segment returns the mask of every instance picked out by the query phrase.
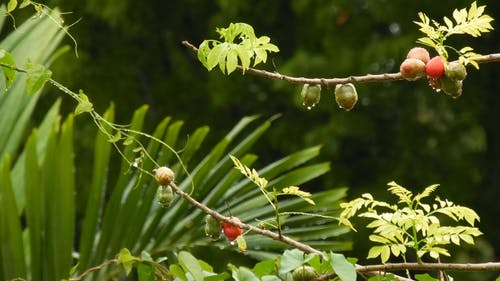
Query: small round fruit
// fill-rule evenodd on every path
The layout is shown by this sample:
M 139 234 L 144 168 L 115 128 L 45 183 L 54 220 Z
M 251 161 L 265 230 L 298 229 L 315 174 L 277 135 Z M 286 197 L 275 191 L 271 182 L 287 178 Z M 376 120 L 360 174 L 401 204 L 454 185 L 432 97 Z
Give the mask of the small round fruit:
M 313 107 L 318 103 L 319 103 L 321 94 L 321 86 L 319 85 L 314 85 L 304 84 L 302 89 L 301 94 L 303 105 L 307 107 L 309 109 Z
M 205 220 L 205 225 L 204 229 L 207 236 L 209 236 L 214 240 L 215 240 L 219 239 L 222 231 L 222 228 L 220 222 L 212 216 L 210 215 L 206 215 Z
M 453 97 L 453 98 L 457 98 L 462 95 L 462 87 L 463 83 L 462 80 L 457 80 L 451 79 L 446 76 L 443 76 L 439 79 L 441 83 L 441 89 L 447 94 Z
M 345 84 L 337 84 L 335 90 L 335 99 L 339 107 L 344 109 L 347 111 L 351 110 L 355 105 L 357 103 L 358 97 L 356 90 L 353 84 L 352 83 L 349 83 Z
M 170 186 L 166 185 L 167 186 L 162 185 L 160 186 L 159 187 L 157 193 L 157 200 L 161 207 L 162 207 L 166 208 L 170 206 L 173 200 L 174 194 L 173 196 L 173 192 Z
M 417 59 L 421 61 L 425 64 L 430 60 L 430 56 L 428 52 L 425 48 L 419 47 L 415 47 L 411 49 L 410 49 L 407 55 L 407 58 L 412 58 Z
M 418 59 L 412 58 L 406 58 L 400 66 L 400 70 L 402 77 L 409 81 L 413 81 L 418 79 L 425 75 L 425 63 L 422 61 Z
M 456 61 L 454 61 L 447 64 L 445 70 L 445 76 L 453 80 L 463 80 L 466 78 L 467 74 L 465 66 L 461 63 Z
M 292 277 L 293 281 L 308 281 L 313 279 L 317 277 L 318 276 L 313 267 L 305 265 L 304 265 L 295 269 L 292 273 Z
M 165 186 L 170 184 L 174 179 L 175 175 L 173 171 L 169 168 L 164 166 L 162 167 L 160 167 L 152 171 L 155 173 L 155 178 L 160 185 Z
M 445 69 L 443 61 L 440 56 L 435 56 L 426 63 L 425 69 L 427 76 L 431 77 L 432 78 L 439 78 L 444 74 L 445 70 Z
M 228 238 L 229 241 L 233 241 L 244 232 L 243 231 L 241 228 L 230 223 L 225 221 L 222 222 L 222 227 L 224 235 Z M 236 217 L 231 216 L 230 219 L 237 222 L 242 222 Z

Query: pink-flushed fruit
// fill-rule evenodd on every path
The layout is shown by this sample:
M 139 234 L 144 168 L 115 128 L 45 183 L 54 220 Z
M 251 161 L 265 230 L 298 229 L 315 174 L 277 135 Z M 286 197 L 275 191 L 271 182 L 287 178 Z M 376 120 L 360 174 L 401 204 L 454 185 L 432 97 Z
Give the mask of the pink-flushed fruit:
M 243 230 L 239 227 L 225 221 L 222 222 L 222 227 L 224 235 L 228 238 L 229 241 L 233 241 L 239 236 L 243 233 Z M 232 221 L 240 222 L 240 220 L 236 217 L 231 216 L 230 219 L 234 220 Z
M 428 51 L 424 48 L 420 47 L 415 47 L 411 49 L 410 49 L 407 55 L 407 58 L 412 58 L 420 60 L 425 63 L 426 63 L 430 60 L 430 56 Z
M 445 70 L 445 66 L 441 57 L 439 56 L 435 56 L 426 63 L 425 69 L 427 76 L 431 77 L 432 78 L 439 78 L 444 74 Z
M 418 79 L 422 77 L 426 74 L 425 69 L 425 63 L 422 61 L 418 59 L 414 58 L 406 58 L 400 66 L 400 70 L 401 74 L 406 80 L 413 81 Z

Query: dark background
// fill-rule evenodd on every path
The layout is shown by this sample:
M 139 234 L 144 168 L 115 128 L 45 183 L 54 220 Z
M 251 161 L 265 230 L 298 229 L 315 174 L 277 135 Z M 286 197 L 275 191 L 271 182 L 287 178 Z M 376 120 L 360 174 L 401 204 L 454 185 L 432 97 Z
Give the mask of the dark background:
M 185 39 L 196 45 L 206 38 L 218 38 L 214 28 L 228 26 L 230 22 L 246 22 L 254 27 L 257 35 L 268 35 L 281 51 L 270 56 L 267 64 L 258 67 L 294 76 L 333 78 L 372 73 L 397 72 L 400 64 L 421 33 L 413 22 L 420 10 L 438 21 L 457 8 L 469 7 L 472 1 L 394 1 L 384 0 L 304 1 L 236 1 L 228 0 L 208 1 L 57 0 L 45 2 L 50 7 L 62 7 L 68 25 L 82 19 L 69 30 L 78 42 L 78 59 L 72 51 L 59 58 L 51 68 L 56 79 L 74 90 L 84 89 L 100 113 L 112 102 L 116 103 L 118 120 L 126 124 L 134 109 L 143 104 L 150 104 L 149 118 L 152 128 L 166 114 L 185 121 L 188 129 L 209 124 L 213 141 L 225 134 L 242 116 L 257 114 L 268 117 L 278 113 L 282 114 L 255 150 L 263 164 L 307 146 L 323 144 L 322 158 L 332 162 L 332 171 L 326 176 L 304 187 L 312 191 L 349 185 L 351 199 L 369 191 L 381 199 L 395 199 L 385 192 L 387 182 L 394 180 L 417 193 L 429 184 L 440 183 L 439 195 L 455 202 L 475 209 L 481 217 L 479 227 L 485 234 L 474 249 L 464 247 L 454 250 L 456 258 L 466 257 L 469 262 L 498 260 L 500 255 L 500 227 L 498 223 L 500 190 L 500 127 L 497 113 L 500 103 L 500 78 L 499 65 L 495 63 L 481 65 L 479 72 L 469 66 L 462 97 L 455 99 L 433 91 L 423 79 L 415 82 L 399 81 L 356 85 L 360 99 L 356 107 L 350 112 L 341 111 L 335 103 L 332 90 L 323 89 L 321 102 L 310 111 L 300 105 L 300 86 L 239 73 L 226 76 L 217 71 L 208 72 L 180 42 Z M 480 54 L 496 53 L 500 48 L 500 29 L 494 20 L 494 31 L 479 38 L 459 35 L 452 37 L 448 43 L 458 48 L 470 45 Z M 81 152 L 85 152 L 92 144 L 92 126 L 81 126 L 77 139 Z M 362 233 L 354 234 L 355 248 L 349 255 L 366 257 L 367 236 Z M 493 18 L 500 18 L 500 1 L 478 1 Z M 47 106 L 60 94 L 50 89 L 40 106 Z M 89 168 L 85 166 L 87 154 L 80 153 L 78 158 L 82 171 Z M 65 110 L 72 111 L 75 106 L 68 98 Z M 67 37 L 66 44 L 73 44 Z

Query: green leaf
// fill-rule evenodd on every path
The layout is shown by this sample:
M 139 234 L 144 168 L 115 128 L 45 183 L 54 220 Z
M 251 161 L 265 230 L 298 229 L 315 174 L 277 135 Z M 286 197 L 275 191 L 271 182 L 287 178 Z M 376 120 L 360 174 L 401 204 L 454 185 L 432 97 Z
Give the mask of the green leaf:
M 178 255 L 179 264 L 181 265 L 184 270 L 185 271 L 191 273 L 195 281 L 203 281 L 204 277 L 203 275 L 203 271 L 201 266 L 197 259 L 188 252 L 184 251 L 181 251 Z
M 438 279 L 434 278 L 427 273 L 423 274 L 416 274 L 415 276 L 416 280 L 421 281 L 438 281 Z
M 234 49 L 236 48 L 230 48 L 226 56 L 226 70 L 228 75 L 233 72 L 237 68 L 238 64 L 238 52 Z
M 240 268 L 231 267 L 232 271 L 232 276 L 235 281 L 260 281 L 260 279 L 249 269 L 245 267 L 238 267 Z
M 253 271 L 259 278 L 265 275 L 270 275 L 275 269 L 275 261 L 273 260 L 266 260 L 259 262 L 254 266 Z
M 289 272 L 311 260 L 314 256 L 313 254 L 307 254 L 297 249 L 293 249 L 291 250 L 286 250 L 283 254 L 280 261 L 280 266 L 279 273 L 282 274 Z
M 118 257 L 118 259 L 120 263 L 121 263 L 125 270 L 127 275 L 129 275 L 131 271 L 136 258 L 133 256 L 132 255 L 128 249 L 124 248 L 119 252 Z
M 27 79 L 26 82 L 26 89 L 29 94 L 33 94 L 37 92 L 42 89 L 45 83 L 51 78 L 52 72 L 44 67 L 43 65 L 30 62 L 28 62 L 26 68 Z
M 16 75 L 16 71 L 14 69 L 7 67 L 3 66 L 2 68 L 5 80 L 5 84 L 6 88 L 8 90 L 14 81 Z M 5 65 L 15 66 L 15 62 L 11 54 L 3 49 L 0 49 L 0 63 L 7 64 Z
M 353 264 L 350 263 L 342 254 L 330 253 L 330 263 L 335 272 L 340 278 L 343 281 L 355 281 L 356 279 L 357 273 Z
M 148 263 L 140 263 L 135 267 L 137 268 L 138 280 L 141 281 L 154 281 L 158 280 L 157 276 L 155 274 L 155 270 L 153 265 Z
M 170 271 L 172 275 L 178 278 L 179 278 L 184 281 L 187 281 L 188 279 L 186 276 L 185 272 L 182 268 L 182 267 L 177 264 L 171 264 L 169 267 L 169 271 Z
M 20 9 L 24 8 L 31 4 L 31 1 L 29 0 L 23 0 L 19 6 Z
M 8 4 L 7 5 L 7 12 L 9 13 L 13 11 L 17 6 L 18 3 L 17 0 L 9 0 Z
M 382 264 L 383 263 L 384 263 L 389 259 L 390 255 L 390 247 L 386 245 L 382 245 L 384 246 L 374 246 L 371 248 L 370 249 L 367 258 L 375 258 L 379 256 L 380 256 Z
M 82 90 L 81 89 L 78 95 L 80 99 L 77 106 L 75 110 L 75 116 L 86 112 L 90 112 L 93 111 L 93 105 L 89 100 L 87 94 L 86 96 Z

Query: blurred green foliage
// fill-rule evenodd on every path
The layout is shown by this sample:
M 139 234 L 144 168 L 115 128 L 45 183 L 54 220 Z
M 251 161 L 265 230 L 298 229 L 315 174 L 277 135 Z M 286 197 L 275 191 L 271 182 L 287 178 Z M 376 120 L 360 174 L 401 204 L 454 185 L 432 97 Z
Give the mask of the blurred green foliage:
M 54 77 L 73 89 L 84 88 L 100 113 L 113 99 L 117 104 L 117 120 L 124 120 L 138 104 L 146 103 L 152 105 L 147 117 L 154 124 L 167 114 L 186 121 L 189 128 L 209 124 L 216 135 L 220 135 L 244 115 L 260 113 L 267 117 L 279 112 L 283 114 L 257 150 L 263 162 L 310 145 L 323 144 L 322 158 L 333 162 L 332 172 L 308 188 L 349 185 L 352 198 L 367 190 L 383 199 L 386 182 L 395 180 L 406 186 L 426 186 L 433 183 L 441 183 L 440 192 L 456 202 L 474 208 L 482 219 L 479 226 L 495 250 L 496 256 L 500 256 L 500 225 L 496 222 L 497 201 L 500 196 L 500 129 L 496 111 L 500 105 L 498 64 L 481 65 L 480 71 L 470 69 L 468 78 L 464 82 L 463 96 L 456 100 L 432 91 L 423 80 L 412 82 L 403 81 L 357 85 L 360 102 L 350 113 L 337 108 L 333 96 L 333 89 L 323 95 L 321 101 L 311 112 L 301 106 L 299 86 L 236 73 L 227 77 L 215 72 L 208 73 L 191 52 L 180 45 L 180 40 L 188 40 L 196 45 L 204 39 L 216 37 L 215 28 L 227 26 L 231 22 L 246 22 L 252 25 L 258 34 L 269 35 L 282 52 L 271 56 L 263 68 L 295 76 L 318 77 L 341 77 L 371 73 L 396 72 L 406 53 L 421 35 L 413 22 L 420 10 L 438 20 L 455 9 L 469 6 L 471 1 L 405 1 L 371 0 L 307 1 L 303 0 L 255 1 L 152 1 L 111 0 L 105 1 L 52 0 L 45 2 L 50 6 L 60 6 L 63 11 L 74 11 L 66 16 L 67 23 L 83 19 L 70 30 L 79 42 L 79 59 L 69 52 L 53 66 Z M 500 48 L 500 29 L 494 21 L 495 30 L 486 36 L 472 40 L 458 36 L 449 44 L 470 45 L 479 53 L 491 53 Z M 500 19 L 500 1 L 480 1 L 480 5 L 488 5 L 486 12 L 496 19 Z M 92 137 L 83 126 L 78 136 L 80 149 L 85 150 L 92 146 Z M 363 251 L 363 240 L 356 244 Z

